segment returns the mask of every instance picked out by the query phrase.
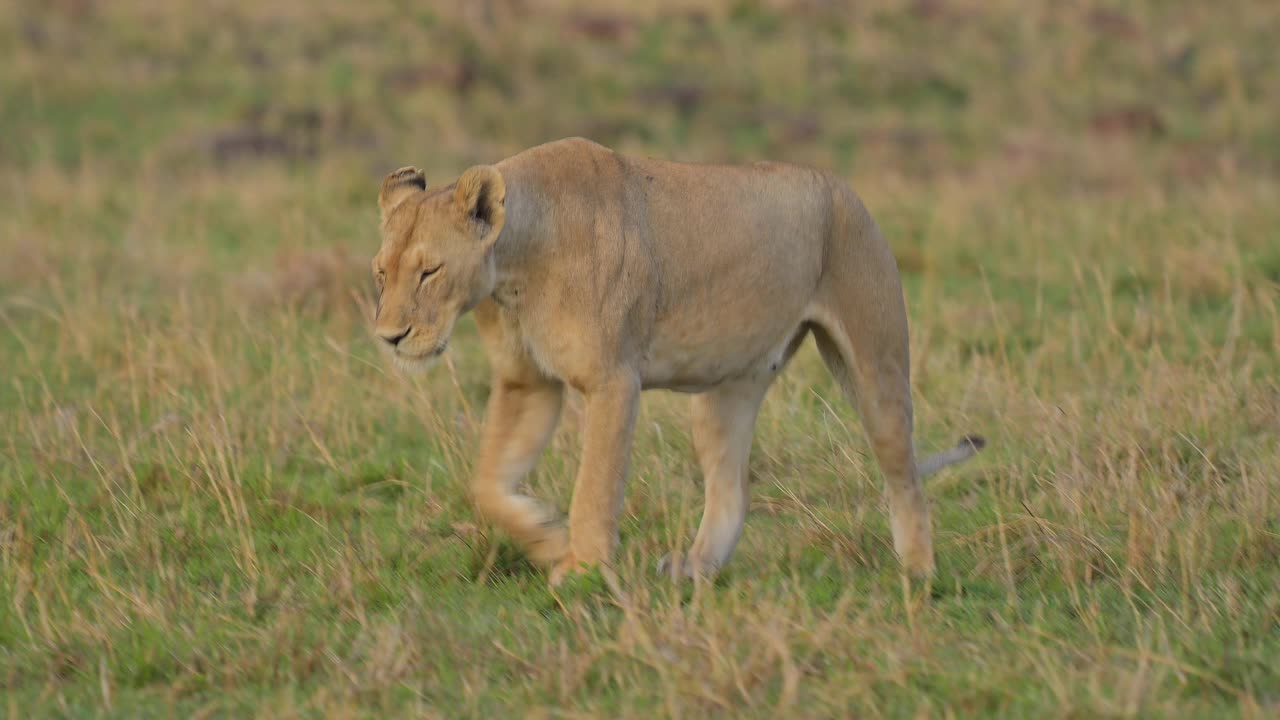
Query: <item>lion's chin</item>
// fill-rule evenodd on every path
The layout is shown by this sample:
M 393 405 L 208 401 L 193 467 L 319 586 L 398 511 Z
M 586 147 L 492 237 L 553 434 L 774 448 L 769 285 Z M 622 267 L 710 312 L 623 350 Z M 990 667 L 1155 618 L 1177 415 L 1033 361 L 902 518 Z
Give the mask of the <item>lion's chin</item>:
M 392 354 L 394 364 L 398 370 L 411 374 L 419 374 L 424 373 L 434 366 L 447 348 L 447 343 L 443 343 L 429 352 L 417 355 L 412 355 L 396 352 Z

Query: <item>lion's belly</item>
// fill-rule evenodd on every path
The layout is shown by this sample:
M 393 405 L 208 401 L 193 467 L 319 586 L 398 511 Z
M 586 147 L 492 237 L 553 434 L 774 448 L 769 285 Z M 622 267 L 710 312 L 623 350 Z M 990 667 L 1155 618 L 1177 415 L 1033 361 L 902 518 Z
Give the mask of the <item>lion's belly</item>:
M 774 323 L 752 327 L 726 328 L 701 328 L 695 323 L 658 333 L 650 345 L 641 372 L 643 386 L 647 389 L 664 389 L 692 393 L 701 392 L 727 381 L 742 379 L 769 380 L 780 372 L 787 359 L 788 351 L 794 338 L 804 331 L 803 320 L 798 314 L 785 323 Z
M 687 238 L 680 261 L 667 262 L 667 268 L 681 267 L 681 272 L 669 274 L 666 289 L 676 301 L 669 301 L 655 320 L 642 360 L 642 383 L 647 387 L 697 392 L 730 380 L 753 377 L 766 379 L 776 375 L 784 363 L 790 342 L 804 325 L 821 266 L 818 239 L 811 233 L 808 240 L 800 232 L 783 242 L 770 237 L 711 236 L 700 242 Z

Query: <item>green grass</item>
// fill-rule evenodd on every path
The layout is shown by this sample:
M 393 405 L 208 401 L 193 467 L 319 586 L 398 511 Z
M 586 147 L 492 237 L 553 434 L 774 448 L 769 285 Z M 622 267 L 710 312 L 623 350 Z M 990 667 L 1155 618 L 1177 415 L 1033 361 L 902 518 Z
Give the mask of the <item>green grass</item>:
M 1280 90 L 1273 80 L 1278 16 L 1262 1 L 1212 11 L 1192 3 L 900 3 L 662 2 L 643 14 L 615 3 L 492 3 L 493 11 L 382 4 L 125 2 L 9 5 L 0 20 L 0 254 L 0 704 L 10 716 L 330 716 L 1270 717 L 1280 710 Z M 812 347 L 804 348 L 765 401 L 752 454 L 753 504 L 743 540 L 727 571 L 711 586 L 674 585 L 654 575 L 657 558 L 690 542 L 702 506 L 682 396 L 646 394 L 638 426 L 615 590 L 598 574 L 556 590 L 503 537 L 476 523 L 464 496 L 487 393 L 487 367 L 470 321 L 463 321 L 449 358 L 426 377 L 397 376 L 369 342 L 367 261 L 377 245 L 375 191 L 384 172 L 412 162 L 437 183 L 533 144 L 576 133 L 637 153 L 698 160 L 792 160 L 841 171 L 863 195 L 899 256 L 911 313 L 918 444 L 926 452 L 978 431 L 991 442 L 979 459 L 930 479 L 940 571 L 930 587 L 905 587 L 892 549 L 878 475 L 856 420 Z M 573 410 L 529 483 L 565 508 L 579 451 Z

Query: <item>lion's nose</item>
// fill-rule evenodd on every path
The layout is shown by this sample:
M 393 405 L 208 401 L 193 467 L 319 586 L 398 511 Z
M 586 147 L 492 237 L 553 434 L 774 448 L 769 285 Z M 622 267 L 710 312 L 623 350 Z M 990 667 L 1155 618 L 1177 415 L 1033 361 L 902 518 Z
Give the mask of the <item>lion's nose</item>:
M 397 331 L 379 331 L 379 336 L 393 347 L 398 345 L 404 338 L 408 336 L 411 330 L 411 327 L 405 329 L 401 332 Z

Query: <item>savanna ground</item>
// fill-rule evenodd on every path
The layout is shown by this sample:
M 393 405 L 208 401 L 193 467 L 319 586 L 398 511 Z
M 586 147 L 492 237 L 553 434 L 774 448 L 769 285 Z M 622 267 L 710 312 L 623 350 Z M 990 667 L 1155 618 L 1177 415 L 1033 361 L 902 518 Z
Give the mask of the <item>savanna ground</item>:
M 10 716 L 321 716 L 1272 717 L 1280 712 L 1280 138 L 1280 16 L 1270 2 L 661 2 L 641 12 L 610 1 L 372 2 L 6 1 L 0 22 L 0 654 L 0 704 Z M 991 441 L 979 459 L 930 479 L 940 573 L 930 587 L 904 585 L 893 553 L 877 474 L 853 412 L 808 346 L 767 398 L 753 451 L 752 513 L 728 572 L 712 586 L 676 586 L 653 575 L 655 559 L 690 542 L 702 504 L 682 396 L 646 394 L 627 499 L 618 596 L 587 578 L 557 592 L 503 540 L 474 522 L 464 491 L 487 391 L 487 367 L 469 322 L 433 374 L 407 378 L 392 372 L 369 339 L 367 262 L 377 244 L 375 194 L 383 173 L 410 162 L 445 183 L 467 166 L 565 135 L 584 135 L 626 151 L 693 160 L 793 160 L 846 174 L 883 225 L 902 267 L 911 312 L 918 444 L 926 453 L 974 431 Z M 571 412 L 530 484 L 565 507 L 579 450 Z

